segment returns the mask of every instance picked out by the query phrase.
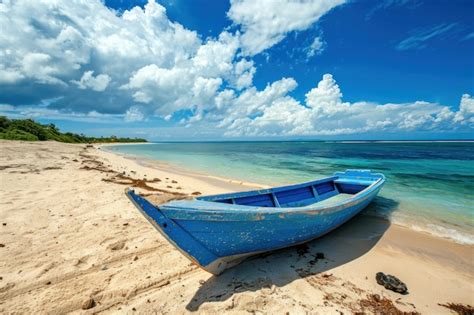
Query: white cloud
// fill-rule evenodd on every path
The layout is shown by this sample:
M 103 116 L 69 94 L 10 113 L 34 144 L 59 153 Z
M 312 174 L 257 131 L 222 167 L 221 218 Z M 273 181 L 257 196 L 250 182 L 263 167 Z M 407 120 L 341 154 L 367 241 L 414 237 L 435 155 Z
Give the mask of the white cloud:
M 233 61 L 237 50 L 239 46 L 238 38 L 227 32 L 222 32 L 217 40 L 208 40 L 205 44 L 200 46 L 196 54 L 192 59 L 192 67 L 203 76 L 212 77 L 223 76 L 231 72 L 234 66 Z
M 95 111 L 83 112 L 72 112 L 36 106 L 29 106 L 17 107 L 9 105 L 4 105 L 0 104 L 0 116 L 7 116 L 14 119 L 23 119 L 27 118 L 36 119 L 48 119 L 63 120 L 83 122 L 102 123 L 120 122 L 124 119 L 124 115 L 120 114 L 106 114 Z
M 375 5 L 366 13 L 365 20 L 370 20 L 374 14 L 381 10 L 385 10 L 387 9 L 401 7 L 405 7 L 409 9 L 414 9 L 418 7 L 422 4 L 421 0 L 382 0 L 375 2 Z
M 474 124 L 474 98 L 472 97 L 468 94 L 464 94 L 461 99 L 459 111 L 455 114 L 454 120 L 455 122 L 459 122 L 462 124 Z
M 203 107 L 206 106 L 206 103 L 212 102 L 215 95 L 222 83 L 222 79 L 218 78 L 208 78 L 198 77 L 194 82 L 192 89 L 193 97 L 194 102 L 198 105 Z
M 135 101 L 148 104 L 154 101 L 159 102 L 160 106 L 169 108 L 171 110 L 180 109 L 172 106 L 176 104 L 181 94 L 190 86 L 189 81 L 188 74 L 185 69 L 181 69 L 173 68 L 174 69 L 161 68 L 155 64 L 150 64 L 139 69 L 130 79 L 129 83 L 123 86 L 124 89 L 138 90 L 133 95 Z
M 247 87 L 251 86 L 253 83 L 253 77 L 257 69 L 254 66 L 254 62 L 250 60 L 243 59 L 235 64 L 234 72 L 234 76 L 231 80 L 231 82 L 236 88 L 240 90 Z
M 128 122 L 142 121 L 145 120 L 145 116 L 138 106 L 133 106 L 126 111 L 125 115 L 124 120 Z
M 231 6 L 227 14 L 230 19 L 236 24 L 241 25 L 243 34 L 241 35 L 242 47 L 245 54 L 252 55 L 257 54 L 281 41 L 289 32 L 305 30 L 321 18 L 325 14 L 333 8 L 344 3 L 344 0 L 303 0 L 299 1 L 287 0 L 263 0 L 259 1 L 247 0 L 231 0 Z
M 66 85 L 63 81 L 55 76 L 56 74 L 60 73 L 60 69 L 55 65 L 51 61 L 52 57 L 50 55 L 43 53 L 26 53 L 21 62 L 22 69 L 25 76 L 36 79 L 38 83 L 45 84 L 51 84 Z
M 326 43 L 320 38 L 322 37 L 316 36 L 310 46 L 306 48 L 306 52 L 307 58 L 310 58 L 320 54 L 323 52 L 326 46 Z
M 133 97 L 136 102 L 154 105 L 155 114 L 162 115 L 168 115 L 181 109 L 198 108 L 198 112 L 214 104 L 214 98 L 224 80 L 233 83 L 240 88 L 250 85 L 254 71 L 253 62 L 234 62 L 235 56 L 238 46 L 238 39 L 226 32 L 222 32 L 217 40 L 210 39 L 199 47 L 192 58 L 181 62 L 170 68 L 160 67 L 155 64 L 146 65 L 133 74 L 127 84 L 123 85 L 121 89 L 133 91 Z
M 239 96 L 226 90 L 219 94 L 216 99 L 217 108 L 222 110 L 215 110 L 208 118 L 219 121 L 218 127 L 229 127 L 234 130 L 234 123 L 240 119 L 261 115 L 262 111 L 269 105 L 277 100 L 286 98 L 288 93 L 296 88 L 297 84 L 295 80 L 291 78 L 285 78 L 274 82 L 263 90 L 259 91 L 254 87 L 244 90 Z
M 166 16 L 164 7 L 151 0 L 143 9 L 136 7 L 118 16 L 98 0 L 82 1 L 30 1 L 20 0 L 2 3 L 0 14 L 0 27 L 2 31 L 0 38 L 0 65 L 1 81 L 15 83 L 22 80 L 28 83 L 28 90 L 23 90 L 20 84 L 16 89 L 11 89 L 11 99 L 16 99 L 14 105 L 23 105 L 40 102 L 44 97 L 65 96 L 55 107 L 62 106 L 74 111 L 86 111 L 93 110 L 123 113 L 133 104 L 133 94 L 117 88 L 127 83 L 132 75 L 145 66 L 153 64 L 161 68 L 172 69 L 178 66 L 184 68 L 202 45 L 197 33 L 186 29 L 180 24 L 171 22 Z M 81 92 L 80 97 L 76 88 L 102 92 L 102 94 Z M 58 88 L 45 90 L 45 86 L 55 86 Z M 110 82 L 115 82 L 112 88 Z
M 336 111 L 342 107 L 346 107 L 348 105 L 341 102 L 342 94 L 336 82 L 333 78 L 331 74 L 323 74 L 323 79 L 319 82 L 317 87 L 309 91 L 306 95 L 306 102 L 309 107 L 313 108 L 316 112 L 327 113 L 331 113 Z
M 82 77 L 81 77 L 80 81 L 72 80 L 70 81 L 75 84 L 81 89 L 92 89 L 92 90 L 101 92 L 105 90 L 112 79 L 107 74 L 103 74 L 97 75 L 95 78 L 93 75 L 94 71 L 85 71 Z
M 402 51 L 405 50 L 417 50 L 422 49 L 426 47 L 428 41 L 436 38 L 445 36 L 455 28 L 459 25 L 456 23 L 444 23 L 442 24 L 436 25 L 429 28 L 420 29 L 416 29 L 411 32 L 411 36 L 408 37 L 398 43 L 395 48 Z
M 15 69 L 5 69 L 5 66 L 0 64 L 0 84 L 13 84 L 18 82 L 25 78 L 24 77 L 24 76 L 19 70 Z
M 133 95 L 135 101 L 141 103 L 148 104 L 153 108 L 155 113 L 159 115 L 165 116 L 182 109 L 190 108 L 195 106 L 204 107 L 212 104 L 214 96 L 222 83 L 222 78 L 206 78 L 198 75 L 190 69 L 182 68 L 174 68 L 172 69 L 160 68 L 153 63 L 140 69 L 131 77 L 130 82 L 121 88 L 135 91 Z
M 275 98 L 266 98 L 260 106 L 254 107 L 250 114 L 242 115 L 241 109 L 237 107 L 238 99 L 233 99 L 234 106 L 229 106 L 231 114 L 226 113 L 229 118 L 224 120 L 228 136 L 291 136 L 314 135 L 323 136 L 373 132 L 398 132 L 435 130 L 439 131 L 452 130 L 463 123 L 471 128 L 474 124 L 474 105 L 473 98 L 466 94 L 462 98 L 459 111 L 453 112 L 449 107 L 434 103 L 418 101 L 413 103 L 395 104 L 380 104 L 369 102 L 361 102 L 351 103 L 342 101 L 342 94 L 338 85 L 330 74 L 325 74 L 317 86 L 306 94 L 306 104 L 302 104 L 293 98 L 286 95 L 290 89 L 286 89 L 283 93 L 274 94 Z

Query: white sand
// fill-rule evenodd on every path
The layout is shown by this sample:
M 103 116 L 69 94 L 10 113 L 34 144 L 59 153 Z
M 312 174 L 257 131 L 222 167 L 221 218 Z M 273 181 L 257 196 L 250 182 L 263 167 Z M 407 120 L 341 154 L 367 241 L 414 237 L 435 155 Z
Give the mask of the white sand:
M 157 201 L 195 192 L 206 194 L 248 189 L 250 184 L 190 173 L 163 165 L 153 169 L 129 159 L 93 148 L 84 149 L 85 145 L 73 145 L 50 142 L 18 142 L 0 141 L 0 245 L 0 313 L 64 313 L 69 312 L 104 313 L 186 313 L 190 312 L 229 313 L 261 312 L 266 313 L 349 313 L 359 311 L 373 313 L 374 309 L 361 302 L 369 294 L 377 294 L 390 300 L 401 310 L 416 311 L 426 314 L 451 314 L 448 309 L 437 304 L 450 302 L 474 305 L 473 246 L 462 245 L 403 228 L 378 219 L 359 216 L 327 236 L 298 249 L 292 248 L 248 260 L 217 278 L 193 265 L 162 237 L 124 196 L 124 185 L 102 180 L 127 181 L 103 170 L 114 170 L 134 179 L 159 178 L 161 182 L 145 183 L 151 188 L 170 191 L 166 193 L 141 189 L 142 192 L 154 193 Z M 376 284 L 375 275 L 378 270 L 395 275 L 407 284 L 410 294 L 401 296 Z M 96 305 L 88 310 L 82 310 L 82 304 L 91 297 Z M 324 252 L 326 259 L 314 260 L 316 252 Z

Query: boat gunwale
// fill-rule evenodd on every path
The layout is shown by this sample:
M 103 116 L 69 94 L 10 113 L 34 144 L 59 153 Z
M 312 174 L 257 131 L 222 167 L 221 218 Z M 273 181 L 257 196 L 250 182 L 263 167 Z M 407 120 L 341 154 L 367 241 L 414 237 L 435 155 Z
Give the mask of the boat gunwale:
M 234 214 L 243 215 L 241 214 L 256 215 L 259 219 L 269 215 L 294 214 L 325 214 L 339 211 L 363 201 L 368 198 L 374 193 L 378 193 L 378 190 L 382 187 L 386 180 L 385 176 L 381 173 L 377 173 L 378 178 L 373 183 L 351 197 L 342 201 L 338 201 L 333 204 L 322 204 L 318 205 L 319 201 L 302 207 L 261 207 L 233 204 L 229 204 L 196 199 L 188 200 L 173 201 L 164 205 L 159 207 L 161 211 L 164 211 L 172 218 L 180 219 L 182 216 L 193 215 L 195 220 L 198 214 L 206 216 L 206 220 L 221 220 L 230 215 Z

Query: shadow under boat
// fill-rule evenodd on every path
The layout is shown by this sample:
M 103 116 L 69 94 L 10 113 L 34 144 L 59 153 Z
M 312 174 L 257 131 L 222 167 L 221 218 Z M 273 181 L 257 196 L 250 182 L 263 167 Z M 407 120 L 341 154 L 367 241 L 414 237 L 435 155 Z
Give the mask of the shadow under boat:
M 209 278 L 197 291 L 186 307 L 190 311 L 197 311 L 204 302 L 225 301 L 238 292 L 255 291 L 271 286 L 282 287 L 296 280 L 310 276 L 320 274 L 347 263 L 363 255 L 376 245 L 390 225 L 388 220 L 377 217 L 380 212 L 385 217 L 389 217 L 391 212 L 396 211 L 399 202 L 378 195 L 365 210 L 337 229 L 320 238 L 304 244 L 251 257 L 220 275 Z

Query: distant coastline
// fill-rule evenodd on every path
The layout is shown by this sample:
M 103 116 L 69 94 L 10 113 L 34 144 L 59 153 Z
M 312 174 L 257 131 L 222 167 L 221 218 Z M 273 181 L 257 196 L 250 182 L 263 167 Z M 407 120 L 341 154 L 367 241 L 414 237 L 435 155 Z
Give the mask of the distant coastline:
M 68 143 L 140 143 L 147 142 L 147 140 L 140 138 L 117 137 L 112 135 L 108 137 L 91 137 L 83 134 L 79 134 L 68 132 L 62 132 L 53 124 L 41 124 L 31 119 L 10 119 L 4 116 L 0 116 L 0 139 L 7 140 L 40 141 L 47 141 L 49 140 Z

